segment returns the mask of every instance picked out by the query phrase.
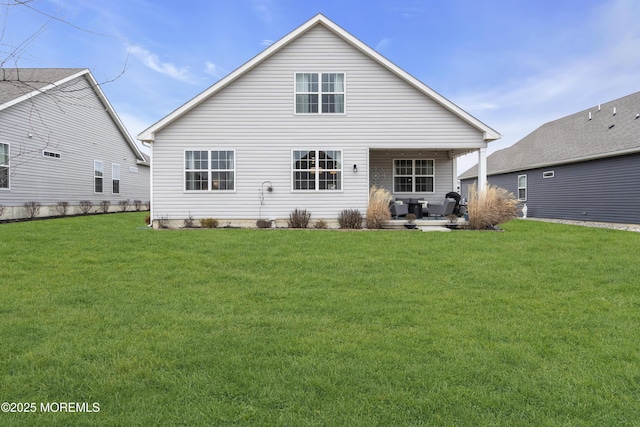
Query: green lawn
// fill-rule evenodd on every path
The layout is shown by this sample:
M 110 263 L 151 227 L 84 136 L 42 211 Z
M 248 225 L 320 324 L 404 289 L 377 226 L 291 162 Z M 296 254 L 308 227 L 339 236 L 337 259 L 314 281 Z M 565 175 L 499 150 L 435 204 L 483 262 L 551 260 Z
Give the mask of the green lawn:
M 338 425 L 353 426 L 450 425 L 612 426 L 640 424 L 640 266 L 638 259 L 640 233 L 522 221 L 505 224 L 505 232 L 460 231 L 449 233 L 234 229 L 153 231 L 144 228 L 144 212 L 0 224 L 0 402 L 36 403 L 37 413 L 0 413 L 1 425 Z M 39 405 L 53 402 L 99 403 L 99 413 L 42 413 Z

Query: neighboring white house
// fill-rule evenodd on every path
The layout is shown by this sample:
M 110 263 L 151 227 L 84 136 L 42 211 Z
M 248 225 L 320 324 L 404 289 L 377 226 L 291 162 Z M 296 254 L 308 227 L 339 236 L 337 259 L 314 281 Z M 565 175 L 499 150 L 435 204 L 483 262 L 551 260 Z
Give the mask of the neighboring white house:
M 128 133 L 88 69 L 19 68 L 15 69 L 0 69 L 0 205 L 1 219 L 26 218 L 25 203 L 36 202 L 42 205 L 39 216 L 58 215 L 58 202 L 69 203 L 68 214 L 80 213 L 79 205 L 82 200 L 94 204 L 93 213 L 102 201 L 110 201 L 110 211 L 120 210 L 119 202 L 124 200 L 148 202 L 150 169 L 148 160 Z
M 344 209 L 357 209 L 365 216 L 370 186 L 386 187 L 395 197 L 408 197 L 441 202 L 445 194 L 457 187 L 456 157 L 474 151 L 479 153 L 479 175 L 485 171 L 487 143 L 501 137 L 498 133 L 404 71 L 325 17 L 319 14 L 293 31 L 242 66 L 140 134 L 138 138 L 152 145 L 152 218 L 178 222 L 186 218 L 216 218 L 224 224 L 251 225 L 259 218 L 285 220 L 294 209 L 308 209 L 314 219 L 335 220 Z

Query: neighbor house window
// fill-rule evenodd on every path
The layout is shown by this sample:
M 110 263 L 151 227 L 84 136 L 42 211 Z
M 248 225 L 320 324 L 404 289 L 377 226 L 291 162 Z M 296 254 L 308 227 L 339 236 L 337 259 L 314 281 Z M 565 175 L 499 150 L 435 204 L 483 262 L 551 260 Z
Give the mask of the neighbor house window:
M 119 194 L 120 192 L 120 165 L 118 164 L 112 164 L 112 193 L 115 194 Z
M 9 144 L 4 143 L 0 143 L 0 189 L 9 189 Z
M 103 193 L 103 184 L 104 166 L 102 161 L 94 160 L 94 193 Z
M 518 199 L 521 200 L 526 201 L 527 199 L 527 175 L 519 175 L 518 178 Z
M 214 150 L 210 151 L 185 151 L 185 191 L 208 191 L 235 190 L 235 152 L 232 150 Z
M 331 191 L 342 190 L 342 150 L 294 150 L 292 154 L 292 177 L 294 190 L 327 191 Z
M 305 114 L 341 114 L 345 112 L 345 73 L 295 73 L 295 109 L 296 113 Z
M 57 152 L 55 152 L 44 150 L 43 153 L 43 157 L 55 158 L 59 159 L 61 158 L 61 154 Z
M 435 161 L 432 159 L 396 159 L 394 162 L 393 179 L 394 185 L 394 191 L 399 193 L 406 192 L 408 193 L 419 192 L 425 193 L 434 192 L 435 184 Z

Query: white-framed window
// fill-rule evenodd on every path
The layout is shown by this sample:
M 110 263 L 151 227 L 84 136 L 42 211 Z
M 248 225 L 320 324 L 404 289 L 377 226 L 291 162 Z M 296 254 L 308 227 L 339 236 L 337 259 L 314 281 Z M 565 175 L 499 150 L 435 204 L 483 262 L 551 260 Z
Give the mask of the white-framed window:
M 10 152 L 10 147 L 8 143 L 0 143 L 0 189 L 9 189 L 10 165 L 9 166 Z
M 295 112 L 299 114 L 345 114 L 345 73 L 321 73 L 301 72 L 295 74 Z
M 527 175 L 518 175 L 518 200 L 525 201 L 527 200 Z
M 292 150 L 292 189 L 295 191 L 342 191 L 342 186 L 343 165 L 342 158 L 342 150 Z
M 546 171 L 544 172 L 543 173 L 543 178 L 547 179 L 548 178 L 554 178 L 555 173 L 553 172 L 555 171 Z
M 112 164 L 112 193 L 115 194 L 119 194 L 120 192 L 120 165 L 118 164 Z
M 103 161 L 94 160 L 94 193 L 103 193 L 104 166 Z
M 432 159 L 394 159 L 393 177 L 394 193 L 433 193 L 435 190 L 435 161 Z
M 189 150 L 185 152 L 185 161 L 184 165 L 185 175 L 185 191 L 235 191 L 235 150 Z
M 46 150 L 43 150 L 43 157 L 59 159 L 61 158 L 61 154 L 59 152 L 55 152 Z

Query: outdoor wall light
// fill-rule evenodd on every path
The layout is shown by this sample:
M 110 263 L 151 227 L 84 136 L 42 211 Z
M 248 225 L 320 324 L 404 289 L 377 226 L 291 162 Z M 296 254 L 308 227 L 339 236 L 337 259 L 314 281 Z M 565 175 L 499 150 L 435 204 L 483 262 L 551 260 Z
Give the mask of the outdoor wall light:
M 358 172 L 358 168 L 357 164 L 354 164 L 353 167 L 353 172 L 356 173 Z

